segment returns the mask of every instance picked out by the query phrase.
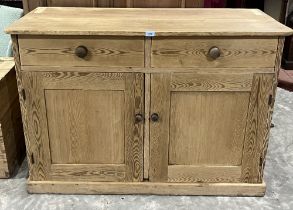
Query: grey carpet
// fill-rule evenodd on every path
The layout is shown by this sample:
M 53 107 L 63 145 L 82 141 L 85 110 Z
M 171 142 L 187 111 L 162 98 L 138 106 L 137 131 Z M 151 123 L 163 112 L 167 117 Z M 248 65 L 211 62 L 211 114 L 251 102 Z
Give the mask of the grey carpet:
M 26 192 L 26 185 L 27 167 L 25 162 L 15 178 L 7 180 L 0 180 L 0 210 L 20 210 L 24 209 L 29 210 L 85 210 L 110 209 L 133 209 L 137 210 L 142 209 L 167 209 L 171 210 L 178 209 L 206 209 L 210 210 L 217 209 L 225 210 L 232 209 L 255 209 L 259 210 L 264 209 L 270 209 L 274 210 L 279 209 L 286 210 L 293 209 L 293 112 L 293 93 L 280 89 L 278 89 L 274 115 L 273 116 L 273 122 L 276 126 L 271 131 L 269 146 L 265 171 L 265 179 L 267 186 L 267 191 L 265 197 L 232 197 L 178 196 L 119 196 L 81 195 L 76 196 L 72 195 L 31 195 Z

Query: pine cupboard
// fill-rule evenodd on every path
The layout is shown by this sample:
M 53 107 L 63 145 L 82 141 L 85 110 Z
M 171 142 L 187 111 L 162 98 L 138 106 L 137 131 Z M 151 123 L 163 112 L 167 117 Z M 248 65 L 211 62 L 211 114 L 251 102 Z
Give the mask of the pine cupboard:
M 263 196 L 265 191 L 263 176 L 268 139 L 284 37 L 292 34 L 292 30 L 277 22 L 259 10 L 230 9 L 118 9 L 55 8 L 38 8 L 10 26 L 6 31 L 12 34 L 19 90 L 29 163 L 28 191 L 34 193 L 135 194 Z

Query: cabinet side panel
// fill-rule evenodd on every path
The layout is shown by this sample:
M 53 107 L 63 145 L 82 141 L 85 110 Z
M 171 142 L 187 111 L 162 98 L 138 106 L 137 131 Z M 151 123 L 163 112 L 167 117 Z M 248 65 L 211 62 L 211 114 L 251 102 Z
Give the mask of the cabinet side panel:
M 31 151 L 31 155 L 33 155 L 33 159 L 31 161 L 33 165 L 34 175 L 35 180 L 45 180 L 49 179 L 49 175 L 51 160 L 49 146 L 49 142 L 47 124 L 47 120 L 45 100 L 44 93 L 44 88 L 42 84 L 42 77 L 38 73 L 30 72 L 22 72 L 23 79 L 23 83 L 25 90 L 25 98 L 27 121 L 26 120 L 27 125 L 26 126 L 28 138 L 34 142 L 30 146 Z
M 36 170 L 34 170 L 35 165 L 33 164 L 32 155 L 33 147 L 35 146 L 35 142 L 34 140 L 29 138 L 28 133 L 28 124 L 27 113 L 27 109 L 23 95 L 23 89 L 24 91 L 23 82 L 23 76 L 21 73 L 21 64 L 20 59 L 18 41 L 18 37 L 15 35 L 11 35 L 13 45 L 12 46 L 15 63 L 15 67 L 17 83 L 19 95 L 20 106 L 22 118 L 24 134 L 25 140 L 27 157 L 29 170 L 29 176 L 31 180 L 37 180 L 37 175 Z
M 242 174 L 241 178 L 243 182 L 252 183 L 262 183 L 262 172 L 263 152 L 267 146 L 268 134 L 271 122 L 271 105 L 269 103 L 273 88 L 274 74 L 255 74 L 253 81 L 252 91 L 251 92 L 250 101 L 246 126 L 245 140 L 244 145 L 242 163 Z

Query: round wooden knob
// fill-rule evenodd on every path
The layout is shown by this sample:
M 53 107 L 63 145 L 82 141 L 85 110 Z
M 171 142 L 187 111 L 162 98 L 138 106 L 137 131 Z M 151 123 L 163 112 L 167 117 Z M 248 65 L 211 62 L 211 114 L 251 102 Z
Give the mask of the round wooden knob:
M 151 116 L 151 120 L 154 122 L 157 122 L 159 119 L 159 115 L 157 113 L 153 113 Z
M 209 57 L 211 57 L 213 59 L 218 59 L 216 58 L 220 57 L 221 53 L 219 48 L 217 47 L 214 47 L 210 48 L 210 49 L 208 53 Z
M 144 119 L 143 115 L 141 114 L 136 114 L 135 117 L 135 122 L 138 123 L 143 121 Z
M 88 53 L 88 49 L 84 46 L 78 46 L 75 50 L 75 55 L 79 57 L 80 58 L 85 58 L 86 57 Z

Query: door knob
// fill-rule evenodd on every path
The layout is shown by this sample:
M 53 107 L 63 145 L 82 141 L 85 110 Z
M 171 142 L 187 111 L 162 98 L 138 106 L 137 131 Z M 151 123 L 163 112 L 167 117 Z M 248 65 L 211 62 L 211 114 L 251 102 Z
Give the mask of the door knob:
M 210 58 L 211 57 L 212 59 L 216 59 L 220 57 L 221 53 L 219 48 L 217 47 L 211 47 L 209 50 L 208 54 Z
M 80 58 L 85 58 L 86 57 L 88 53 L 88 49 L 84 46 L 78 46 L 75 50 L 75 55 L 79 57 Z
M 138 123 L 143 121 L 144 119 L 143 115 L 141 114 L 136 114 L 135 117 L 135 123 Z
M 151 120 L 154 122 L 157 122 L 159 119 L 159 115 L 157 113 L 153 113 L 151 116 Z

